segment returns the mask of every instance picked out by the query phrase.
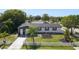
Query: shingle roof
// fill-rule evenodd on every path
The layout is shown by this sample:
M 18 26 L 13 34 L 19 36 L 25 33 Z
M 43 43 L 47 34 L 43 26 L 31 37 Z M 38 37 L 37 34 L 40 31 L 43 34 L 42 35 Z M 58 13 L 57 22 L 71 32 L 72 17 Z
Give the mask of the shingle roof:
M 50 23 L 52 24 L 48 23 L 30 23 L 26 22 L 24 23 L 20 26 L 19 27 L 31 26 L 44 27 L 56 27 L 60 28 L 61 26 L 61 25 L 57 23 L 54 24 Z

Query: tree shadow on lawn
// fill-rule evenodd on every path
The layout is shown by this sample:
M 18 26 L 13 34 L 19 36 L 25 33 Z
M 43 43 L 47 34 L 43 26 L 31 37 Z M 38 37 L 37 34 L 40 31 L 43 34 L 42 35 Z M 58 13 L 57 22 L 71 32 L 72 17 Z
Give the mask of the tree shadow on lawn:
M 1 43 L 0 48 L 2 48 L 3 44 L 2 45 Z
M 69 40 L 65 40 L 65 38 L 60 39 L 60 41 L 64 43 L 69 43 L 70 41 Z
M 77 47 L 77 45 L 73 43 L 75 42 L 73 41 L 68 41 L 63 38 L 63 39 L 60 40 L 61 42 L 66 43 L 71 43 L 72 48 L 73 47 Z M 71 37 L 71 39 L 72 39 L 72 38 Z
M 0 48 L 3 49 L 5 48 L 6 44 L 2 44 L 1 46 L 0 44 Z
M 79 41 L 79 37 L 74 36 L 73 35 L 71 39 L 76 39 L 74 40 Z
M 8 47 L 13 43 L 7 44 L 2 43 L 0 46 L 1 49 L 6 49 L 6 47 Z
M 33 43 L 33 45 L 26 45 L 26 49 L 31 49 L 35 50 L 39 48 L 40 48 L 41 45 L 36 43 Z

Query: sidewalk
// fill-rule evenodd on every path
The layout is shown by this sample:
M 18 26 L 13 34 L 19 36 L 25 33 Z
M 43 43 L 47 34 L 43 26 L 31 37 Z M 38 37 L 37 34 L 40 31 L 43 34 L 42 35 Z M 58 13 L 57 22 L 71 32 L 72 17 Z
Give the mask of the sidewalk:
M 23 37 L 18 37 L 8 49 L 20 49 L 21 48 L 23 44 L 26 39 L 26 36 L 25 38 Z
M 79 47 L 72 47 L 76 50 L 79 50 Z

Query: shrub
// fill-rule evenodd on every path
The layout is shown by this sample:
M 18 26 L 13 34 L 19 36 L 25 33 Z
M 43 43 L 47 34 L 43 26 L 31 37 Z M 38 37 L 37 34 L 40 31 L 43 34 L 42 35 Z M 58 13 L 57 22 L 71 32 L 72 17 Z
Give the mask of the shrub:
M 0 34 L 0 38 L 3 38 L 9 35 L 8 33 L 4 32 Z

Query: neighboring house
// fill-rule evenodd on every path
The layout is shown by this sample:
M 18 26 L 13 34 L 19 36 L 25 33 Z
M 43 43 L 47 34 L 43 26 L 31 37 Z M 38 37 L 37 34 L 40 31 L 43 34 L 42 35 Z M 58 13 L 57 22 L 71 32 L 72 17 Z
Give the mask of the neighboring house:
M 37 21 L 39 22 L 26 22 L 22 24 L 22 25 L 18 27 L 18 35 L 21 36 L 26 36 L 27 34 L 27 32 L 30 26 L 34 26 L 38 28 L 37 34 L 63 34 L 65 32 L 61 29 L 62 27 L 60 24 L 56 23 L 52 24 L 52 23 L 45 22 L 41 22 Z

